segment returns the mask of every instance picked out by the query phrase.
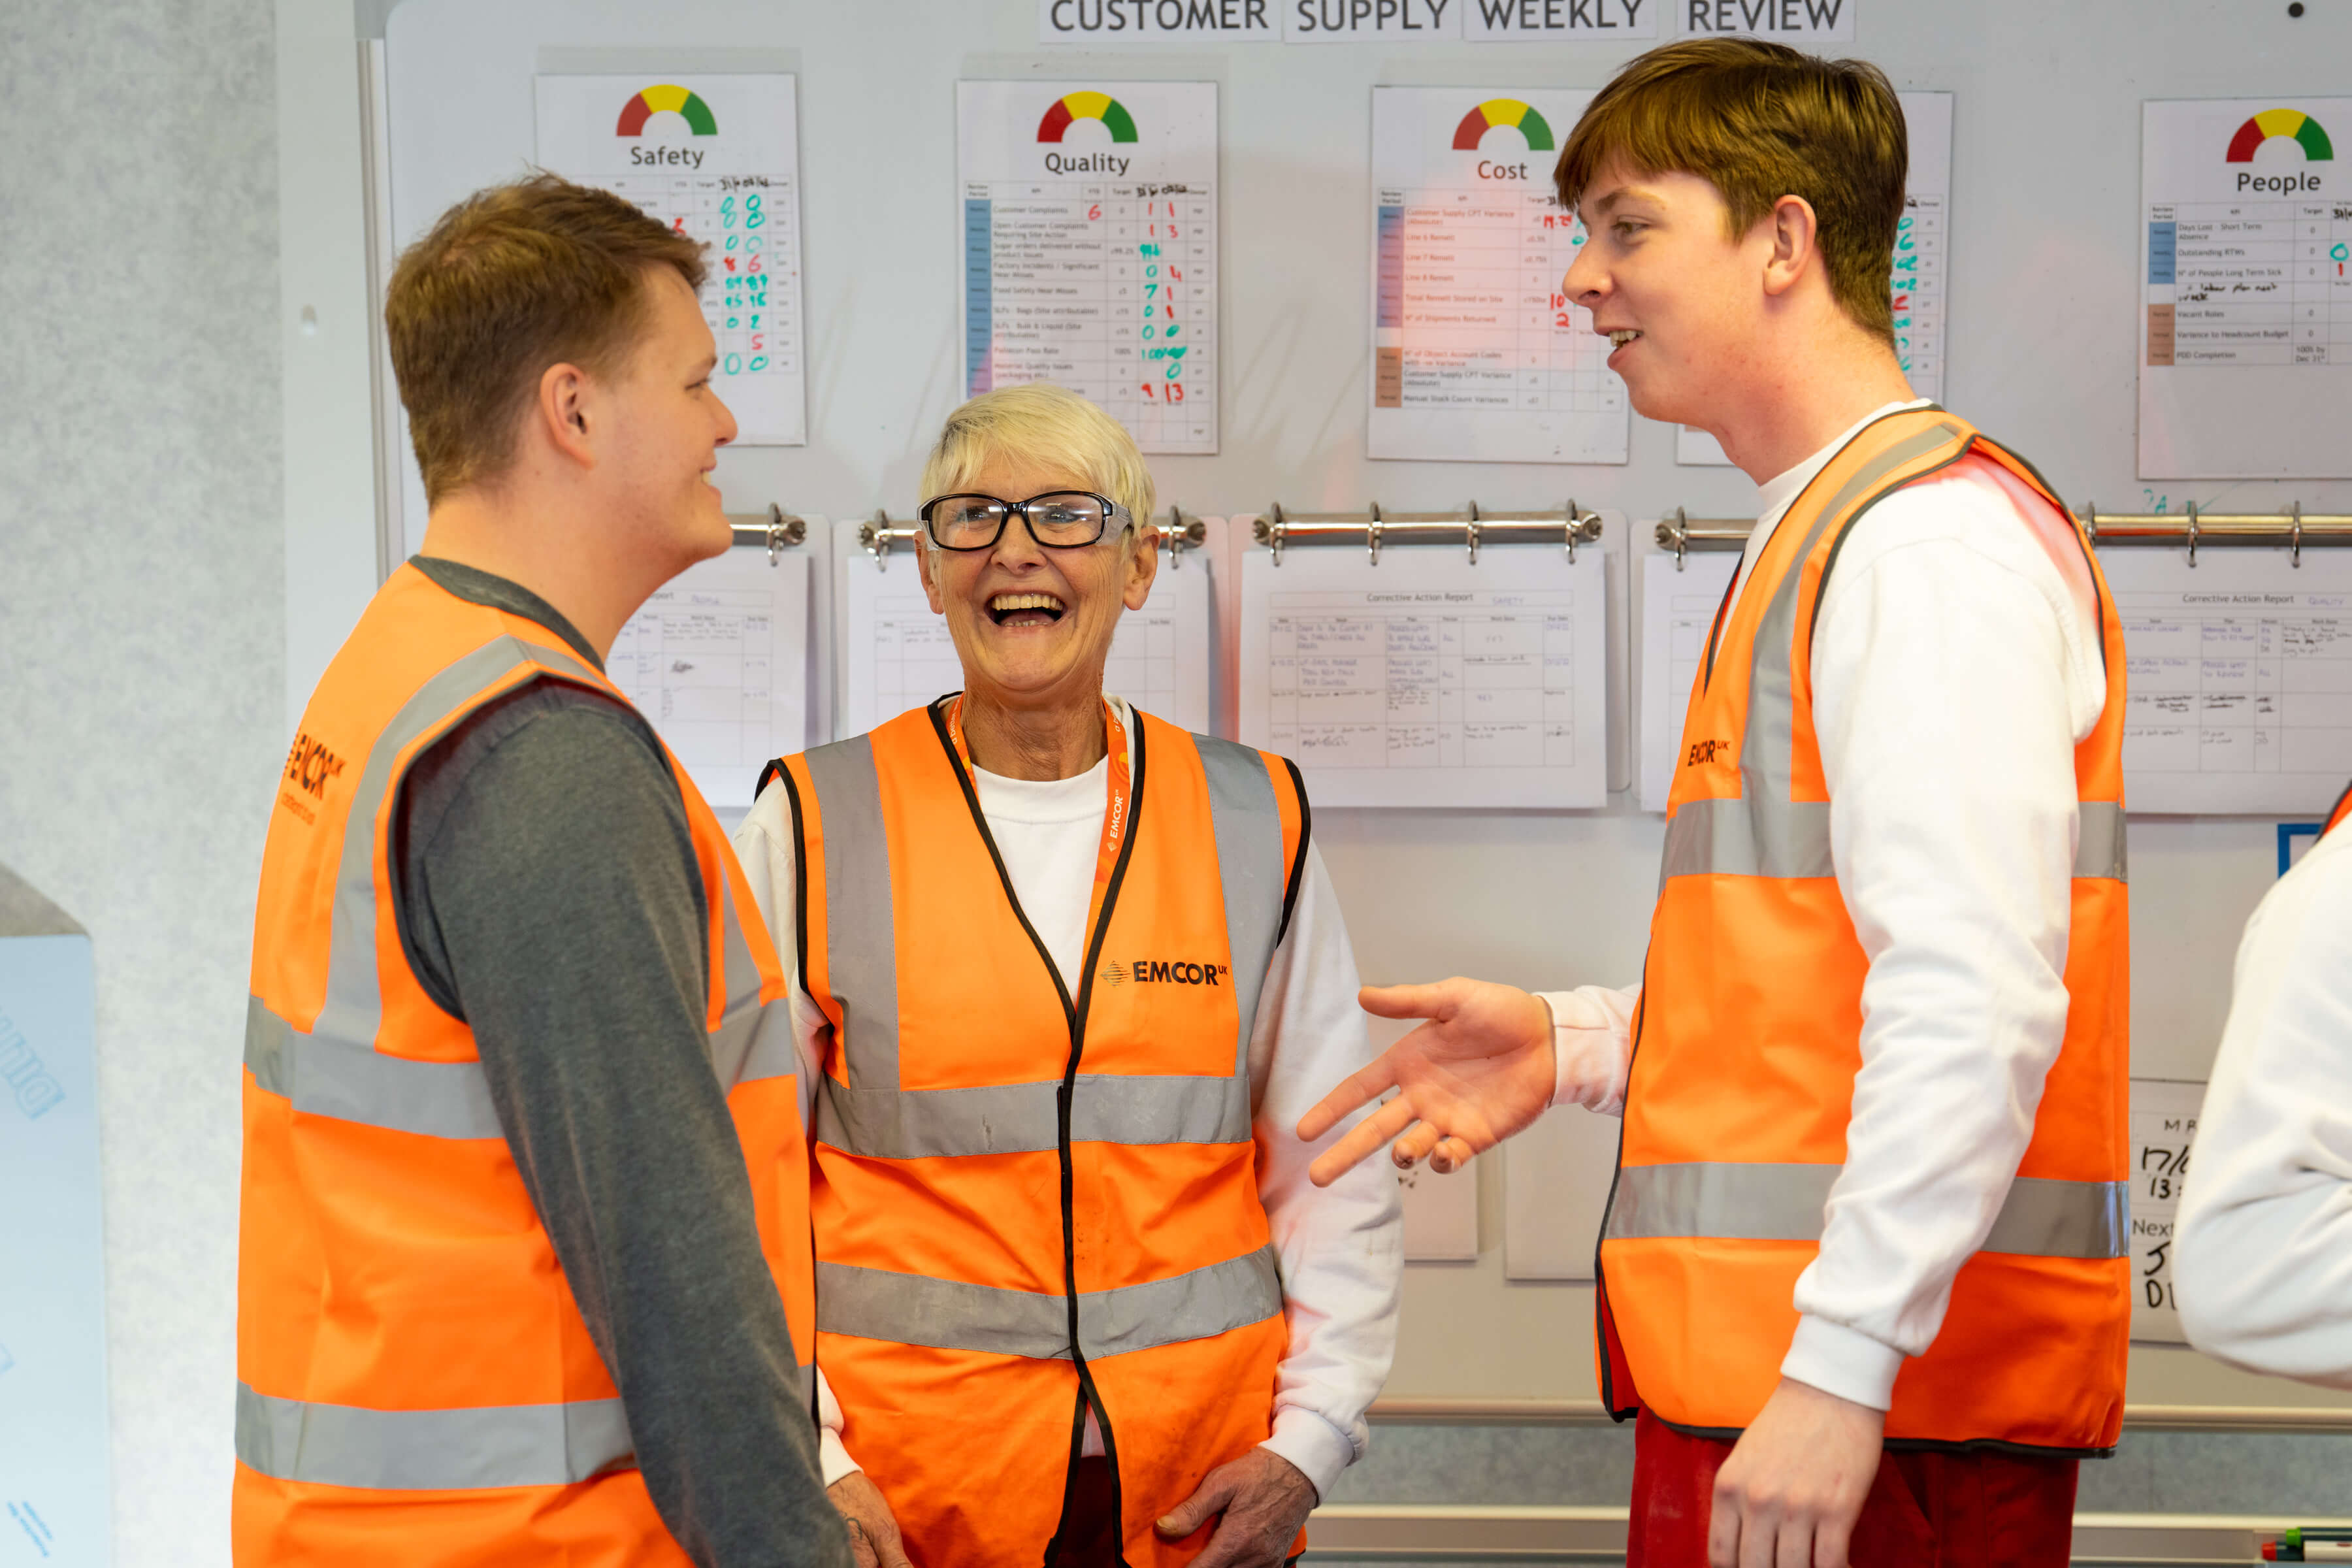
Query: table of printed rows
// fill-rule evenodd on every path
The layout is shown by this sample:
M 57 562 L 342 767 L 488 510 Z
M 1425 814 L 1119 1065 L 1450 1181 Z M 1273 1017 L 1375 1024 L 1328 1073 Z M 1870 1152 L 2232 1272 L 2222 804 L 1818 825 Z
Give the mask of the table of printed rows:
M 1452 611 L 1365 605 L 1360 595 L 1276 594 L 1270 605 L 1270 725 L 1274 747 L 1317 767 L 1380 768 L 1566 767 L 1576 756 L 1573 593 L 1556 591 L 1515 595 L 1512 606 Z
M 967 396 L 1000 386 L 1046 379 L 1079 393 L 1119 418 L 1145 448 L 1209 448 L 1216 437 L 1216 251 L 1213 195 L 1206 185 L 1103 184 L 1048 182 L 969 185 L 965 200 Z
M 2352 363 L 2352 205 L 2301 203 L 2156 205 L 2149 209 L 2148 366 L 2327 364 Z
M 650 216 L 708 245 L 708 271 L 698 300 L 716 341 L 721 375 L 796 374 L 800 315 L 793 220 L 794 204 L 788 181 L 769 176 L 721 176 L 675 178 L 619 176 L 605 184 Z
M 772 755 L 773 616 L 766 595 L 754 589 L 696 589 L 693 605 L 652 605 L 627 621 L 612 647 L 606 668 L 614 684 L 655 722 L 666 741 L 688 762 L 719 766 L 757 766 Z
M 2352 603 L 2338 610 L 2298 610 L 2274 616 L 2184 612 L 2175 595 L 2140 595 L 2118 594 L 2127 651 L 2126 762 L 2132 773 L 2277 773 L 2352 776 Z
M 1548 196 L 1444 189 L 1383 190 L 1380 208 L 1374 405 L 1384 408 L 1505 409 L 1573 412 L 1615 411 L 1625 406 L 1623 384 L 1606 368 L 1607 342 L 1593 334 L 1591 316 L 1559 290 L 1580 239 L 1575 219 Z
M 870 647 L 877 721 L 963 688 L 964 679 L 946 623 L 919 596 L 895 596 L 877 602 Z M 1165 714 L 1173 710 L 1177 688 L 1174 626 L 1171 616 L 1141 611 L 1121 616 L 1104 670 L 1104 689 L 1150 712 Z

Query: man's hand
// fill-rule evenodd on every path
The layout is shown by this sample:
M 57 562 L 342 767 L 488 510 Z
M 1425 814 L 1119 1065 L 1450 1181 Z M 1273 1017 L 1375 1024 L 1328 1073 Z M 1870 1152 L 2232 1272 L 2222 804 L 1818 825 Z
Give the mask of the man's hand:
M 1717 1473 L 1707 1549 L 1709 1568 L 1847 1568 L 1851 1536 L 1881 1461 L 1885 1414 L 1785 1377 Z
M 1365 987 L 1359 1005 L 1379 1017 L 1428 1019 L 1336 1089 L 1300 1119 L 1298 1135 L 1312 1142 L 1347 1115 L 1394 1087 L 1402 1090 L 1315 1161 L 1308 1173 L 1317 1186 L 1327 1185 L 1392 1139 L 1394 1163 L 1405 1168 L 1430 1155 L 1433 1169 L 1446 1173 L 1530 1124 L 1550 1103 L 1556 1086 L 1552 1020 L 1546 1004 L 1517 987 L 1456 977 L 1432 984 Z
M 902 1546 L 899 1529 L 882 1492 L 863 1471 L 853 1471 L 828 1488 L 828 1496 L 847 1524 L 856 1568 L 912 1568 Z
M 1191 1497 L 1155 1523 L 1161 1536 L 1178 1541 L 1197 1531 L 1212 1516 L 1222 1514 L 1214 1532 L 1191 1568 L 1280 1568 L 1318 1500 L 1313 1484 L 1294 1465 L 1264 1447 L 1254 1447 L 1243 1456 L 1211 1471 Z

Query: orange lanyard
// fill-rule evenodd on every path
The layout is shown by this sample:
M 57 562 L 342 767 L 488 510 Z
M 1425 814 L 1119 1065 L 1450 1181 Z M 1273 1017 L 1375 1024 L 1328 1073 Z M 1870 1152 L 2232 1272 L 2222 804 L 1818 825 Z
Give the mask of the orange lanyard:
M 1117 865 L 1129 819 L 1131 760 L 1126 729 L 1119 721 L 1114 705 L 1106 698 L 1103 706 L 1109 767 L 1107 806 L 1091 895 L 1087 930 L 1089 942 L 1102 913 L 1107 891 Z M 975 768 L 961 723 L 962 698 L 960 693 L 950 703 L 945 717 L 948 733 L 956 756 L 969 774 Z

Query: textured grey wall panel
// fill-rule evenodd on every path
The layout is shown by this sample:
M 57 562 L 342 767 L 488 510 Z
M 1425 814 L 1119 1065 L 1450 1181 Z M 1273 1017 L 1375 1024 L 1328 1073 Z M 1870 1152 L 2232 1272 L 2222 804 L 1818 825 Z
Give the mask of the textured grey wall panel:
M 283 746 L 283 597 L 272 9 L 266 0 L 8 0 L 0 9 L 0 858 L 88 925 L 97 958 L 117 1568 L 204 1568 L 226 1563 L 240 1045 L 254 889 L 264 821 Z

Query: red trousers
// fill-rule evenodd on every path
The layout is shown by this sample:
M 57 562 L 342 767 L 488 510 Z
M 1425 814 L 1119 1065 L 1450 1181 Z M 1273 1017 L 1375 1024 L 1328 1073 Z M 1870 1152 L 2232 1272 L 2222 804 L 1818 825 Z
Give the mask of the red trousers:
M 2066 1568 L 2079 1463 L 2072 1458 L 2038 1458 L 1995 1451 L 1889 1451 L 1885 1453 L 1851 1541 L 1848 1561 L 1857 1568 Z M 1715 1477 L 1732 1449 L 1731 1442 L 1683 1434 L 1644 1411 L 1638 1417 L 1627 1568 L 1705 1568 Z

